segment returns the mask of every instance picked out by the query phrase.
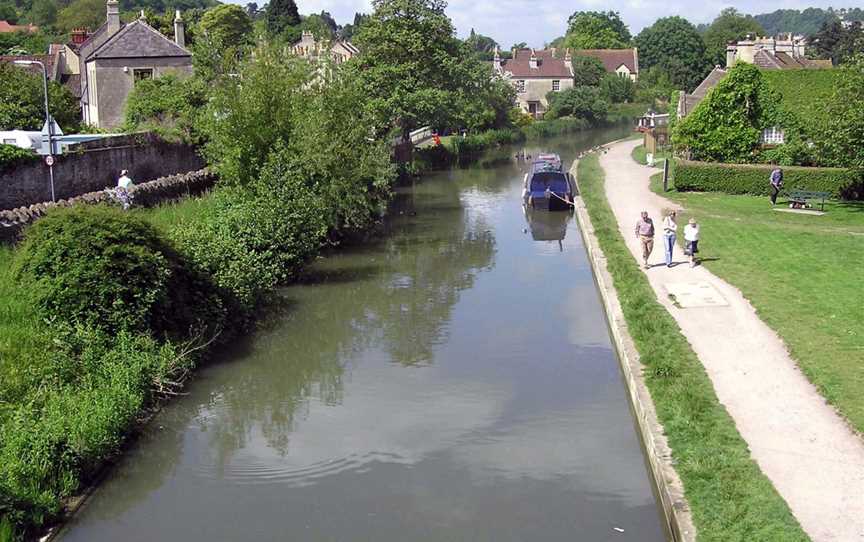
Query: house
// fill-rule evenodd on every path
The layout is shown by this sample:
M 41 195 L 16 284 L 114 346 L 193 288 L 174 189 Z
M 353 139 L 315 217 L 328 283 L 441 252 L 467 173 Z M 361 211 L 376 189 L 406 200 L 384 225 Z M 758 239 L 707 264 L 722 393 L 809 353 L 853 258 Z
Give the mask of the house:
M 677 118 L 680 119 L 685 117 L 694 110 L 706 96 L 708 92 L 718 84 L 727 74 L 727 70 L 716 65 L 715 67 L 696 89 L 691 95 L 683 91 L 679 93 L 679 99 L 677 107 Z
M 0 33 L 7 33 L 22 32 L 35 33 L 39 31 L 39 27 L 31 24 L 25 25 L 14 25 L 5 20 L 0 20 Z
M 581 49 L 574 52 L 575 56 L 583 56 L 595 58 L 601 62 L 608 73 L 614 73 L 620 76 L 629 78 L 634 82 L 638 80 L 639 66 L 637 48 L 629 48 L 627 49 Z
M 321 59 L 324 54 L 328 55 L 331 60 L 338 64 L 343 63 L 359 53 L 359 50 L 350 42 L 346 40 L 335 40 L 331 42 L 327 42 L 322 40 L 316 40 L 312 32 L 307 31 L 303 31 L 301 35 L 301 40 L 291 46 L 291 52 L 296 55 L 311 60 L 316 60 Z
M 517 103 L 522 110 L 536 118 L 542 117 L 548 107 L 547 94 L 551 92 L 559 92 L 573 87 L 573 74 L 569 49 L 566 52 L 564 58 L 558 58 L 557 49 L 536 50 L 532 49 L 513 49 L 511 59 L 502 59 L 496 47 L 492 64 L 494 73 L 508 80 L 515 87 Z
M 122 124 L 126 100 L 136 82 L 169 74 L 188 75 L 192 73 L 192 54 L 185 47 L 185 26 L 178 10 L 175 14 L 174 29 L 174 40 L 170 39 L 149 25 L 143 17 L 126 25 L 120 21 L 118 0 L 106 0 L 106 22 L 89 35 L 85 28 L 73 30 L 70 43 L 58 47 L 61 77 L 77 86 L 82 110 L 82 119 L 87 124 L 101 128 L 113 128 Z
M 749 38 L 736 42 L 727 44 L 727 68 L 734 66 L 738 62 L 748 62 L 766 70 L 785 69 L 823 69 L 832 67 L 831 60 L 814 60 L 806 58 L 806 51 L 807 39 L 802 36 L 795 36 L 791 34 L 785 34 L 774 37 L 765 37 Z

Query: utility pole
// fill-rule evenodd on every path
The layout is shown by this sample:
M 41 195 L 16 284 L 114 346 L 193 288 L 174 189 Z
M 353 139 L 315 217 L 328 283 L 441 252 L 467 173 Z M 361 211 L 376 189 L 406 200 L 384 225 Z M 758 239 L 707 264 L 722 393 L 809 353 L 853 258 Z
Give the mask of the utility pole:
M 54 146 L 54 121 L 49 112 L 49 103 L 47 79 L 47 69 L 43 62 L 36 60 L 14 60 L 13 64 L 24 66 L 40 65 L 42 71 L 43 79 L 44 106 L 45 114 L 45 123 L 48 133 L 48 152 L 45 161 L 49 168 L 49 178 L 52 202 L 56 202 L 53 169 L 55 149 Z

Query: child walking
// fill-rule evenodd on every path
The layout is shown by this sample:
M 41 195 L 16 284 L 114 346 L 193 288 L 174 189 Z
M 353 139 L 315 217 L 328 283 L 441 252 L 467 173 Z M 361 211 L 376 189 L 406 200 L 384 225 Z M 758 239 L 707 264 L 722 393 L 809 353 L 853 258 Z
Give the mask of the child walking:
M 696 266 L 697 260 L 696 254 L 698 253 L 699 231 L 699 226 L 694 218 L 690 218 L 684 229 L 685 250 L 689 255 L 690 266 L 691 268 Z

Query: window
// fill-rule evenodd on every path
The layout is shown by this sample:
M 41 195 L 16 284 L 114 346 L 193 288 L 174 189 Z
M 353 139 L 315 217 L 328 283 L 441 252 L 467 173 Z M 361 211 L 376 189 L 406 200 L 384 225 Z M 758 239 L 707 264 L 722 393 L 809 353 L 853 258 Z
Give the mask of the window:
M 17 141 L 13 138 L 14 139 L 3 139 L 3 144 L 10 145 L 16 145 Z
M 775 127 L 768 128 L 763 130 L 761 135 L 760 142 L 766 145 L 777 145 L 785 143 L 785 132 L 781 129 L 775 126 Z
M 152 79 L 153 77 L 153 68 L 143 68 L 141 69 L 133 69 L 133 78 L 134 82 Z
M 525 80 L 516 80 L 516 89 L 517 93 L 525 93 L 526 84 Z
M 560 91 L 560 80 L 553 80 L 552 83 L 552 91 L 556 92 Z

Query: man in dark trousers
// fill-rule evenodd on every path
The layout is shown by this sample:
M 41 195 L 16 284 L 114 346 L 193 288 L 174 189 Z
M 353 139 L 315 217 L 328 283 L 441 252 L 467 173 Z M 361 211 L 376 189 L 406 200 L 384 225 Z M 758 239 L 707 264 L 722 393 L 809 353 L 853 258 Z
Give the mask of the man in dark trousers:
M 771 171 L 770 178 L 769 177 L 772 192 L 770 197 L 772 205 L 775 205 L 777 197 L 782 187 L 783 183 L 783 172 L 781 168 L 778 167 Z

